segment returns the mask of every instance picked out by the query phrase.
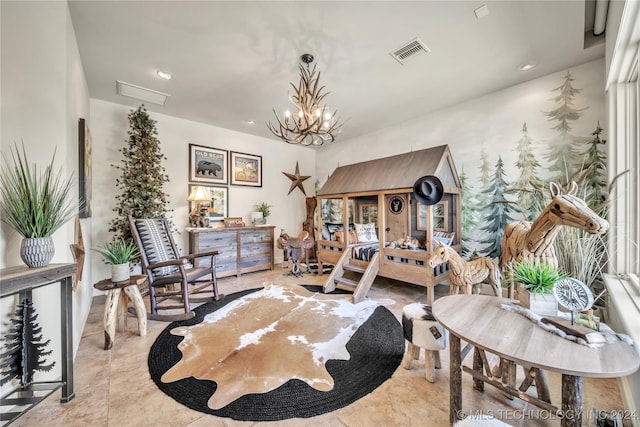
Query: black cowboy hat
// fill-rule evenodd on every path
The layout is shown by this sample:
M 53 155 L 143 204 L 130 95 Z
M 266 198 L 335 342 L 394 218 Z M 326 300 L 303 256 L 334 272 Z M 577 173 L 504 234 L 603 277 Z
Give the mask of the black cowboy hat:
M 443 186 L 440 180 L 435 176 L 423 176 L 414 183 L 413 191 L 416 199 L 423 205 L 433 205 L 437 203 L 442 199 L 444 192 Z

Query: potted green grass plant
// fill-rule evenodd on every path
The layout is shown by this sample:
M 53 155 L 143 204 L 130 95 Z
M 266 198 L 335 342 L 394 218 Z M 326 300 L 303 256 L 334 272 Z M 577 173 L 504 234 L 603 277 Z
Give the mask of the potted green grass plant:
M 16 145 L 10 160 L 3 154 L 3 166 L 0 172 L 0 219 L 23 237 L 20 252 L 21 257 L 27 266 L 34 268 L 47 266 L 53 257 L 55 251 L 52 234 L 73 217 L 78 207 L 72 200 L 72 177 L 63 178 L 61 170 L 54 171 L 55 151 L 50 162 L 43 171 L 29 161 L 23 144 L 21 152 Z
M 120 282 L 129 280 L 130 276 L 130 261 L 137 258 L 139 255 L 139 251 L 137 246 L 133 241 L 129 240 L 119 239 L 106 243 L 93 250 L 97 252 L 103 257 L 103 261 L 108 265 L 111 265 L 112 282 Z
M 262 202 L 255 205 L 254 206 L 256 212 L 261 212 L 264 219 L 264 223 L 267 223 L 267 219 L 269 216 L 271 212 L 271 207 L 273 207 L 265 202 Z
M 522 305 L 534 312 L 540 315 L 557 315 L 557 302 L 553 294 L 553 285 L 564 276 L 558 268 L 548 263 L 536 261 L 533 262 L 527 261 L 521 261 L 513 263 L 510 268 L 510 280 L 516 283 L 517 298 L 521 301 Z

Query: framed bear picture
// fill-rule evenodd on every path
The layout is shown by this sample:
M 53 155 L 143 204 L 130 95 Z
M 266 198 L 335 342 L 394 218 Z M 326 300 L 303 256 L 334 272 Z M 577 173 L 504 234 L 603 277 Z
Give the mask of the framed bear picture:
M 189 182 L 196 182 L 218 184 L 228 184 L 228 151 L 194 144 L 189 144 Z

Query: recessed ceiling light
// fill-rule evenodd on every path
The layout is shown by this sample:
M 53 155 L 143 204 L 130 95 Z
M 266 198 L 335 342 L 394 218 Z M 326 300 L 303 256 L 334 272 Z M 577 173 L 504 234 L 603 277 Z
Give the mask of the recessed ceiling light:
M 167 80 L 171 80 L 172 76 L 172 74 L 171 73 L 166 71 L 158 70 L 157 73 L 158 76 L 163 79 Z
M 517 69 L 520 71 L 528 71 L 536 67 L 537 63 L 533 61 L 528 61 L 530 62 L 523 63 L 519 65 Z
M 245 124 L 250 125 L 255 125 L 255 121 L 253 120 L 245 120 Z
M 475 13 L 477 19 L 480 19 L 489 15 L 489 10 L 487 6 L 485 5 L 483 5 L 474 10 L 474 14 Z

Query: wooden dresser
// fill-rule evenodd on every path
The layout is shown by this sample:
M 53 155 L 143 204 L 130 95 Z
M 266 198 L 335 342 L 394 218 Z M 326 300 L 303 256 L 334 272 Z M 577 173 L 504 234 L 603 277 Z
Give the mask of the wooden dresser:
M 190 253 L 218 250 L 219 254 L 216 258 L 216 277 L 220 278 L 234 275 L 239 276 L 244 273 L 266 270 L 274 268 L 274 232 L 275 226 L 253 226 L 249 227 L 209 228 L 188 228 Z

